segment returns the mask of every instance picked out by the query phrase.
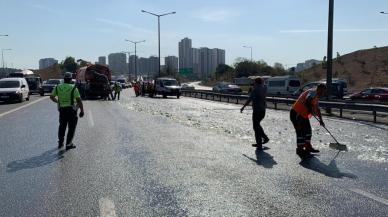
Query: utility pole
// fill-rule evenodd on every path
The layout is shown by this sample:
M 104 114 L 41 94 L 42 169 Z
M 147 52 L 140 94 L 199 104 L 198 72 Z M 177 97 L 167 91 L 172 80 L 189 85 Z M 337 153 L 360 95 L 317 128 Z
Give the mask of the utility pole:
M 326 79 L 327 93 L 327 99 L 330 100 L 331 96 L 332 74 L 333 60 L 332 61 L 333 53 L 333 31 L 334 11 L 334 0 L 329 0 L 329 5 L 328 32 L 328 36 L 327 55 L 327 75 Z M 327 113 L 331 114 L 331 109 L 326 109 Z
M 252 48 L 253 50 L 252 46 L 242 46 L 245 48 L 249 48 L 250 50 L 251 63 L 253 61 L 252 54 Z

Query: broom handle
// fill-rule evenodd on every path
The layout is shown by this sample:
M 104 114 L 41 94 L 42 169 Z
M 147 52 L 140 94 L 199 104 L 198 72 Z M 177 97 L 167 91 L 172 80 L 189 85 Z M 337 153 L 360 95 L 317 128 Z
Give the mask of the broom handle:
M 328 129 L 324 126 L 322 126 L 329 134 L 337 143 L 338 144 L 340 144 L 337 140 Z M 318 118 L 314 115 L 313 115 L 318 122 L 320 122 Z

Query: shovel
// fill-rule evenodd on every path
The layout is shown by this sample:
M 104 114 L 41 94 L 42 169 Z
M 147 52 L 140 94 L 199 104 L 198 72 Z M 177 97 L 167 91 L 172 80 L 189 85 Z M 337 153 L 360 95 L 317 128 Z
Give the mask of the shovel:
M 335 143 L 330 143 L 329 146 L 330 148 L 340 151 L 346 151 L 348 150 L 346 145 L 344 144 L 339 143 L 337 140 L 328 129 L 324 126 L 322 126 L 329 134 L 335 141 Z M 314 114 L 314 116 L 319 123 L 319 120 Z

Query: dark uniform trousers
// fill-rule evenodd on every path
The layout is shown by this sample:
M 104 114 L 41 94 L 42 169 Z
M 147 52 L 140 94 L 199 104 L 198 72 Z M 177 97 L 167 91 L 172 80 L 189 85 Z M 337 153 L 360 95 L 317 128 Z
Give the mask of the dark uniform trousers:
M 264 119 L 265 115 L 265 111 L 253 111 L 252 116 L 253 127 L 255 134 L 256 144 L 261 145 L 263 140 L 261 139 L 268 139 L 267 135 L 265 134 L 263 129 L 260 123 Z
M 76 128 L 77 122 L 78 121 L 77 112 L 72 108 L 74 107 L 63 107 L 59 109 L 59 127 L 58 134 L 59 142 L 61 145 L 64 141 L 64 139 L 66 128 L 68 128 L 67 138 L 66 141 L 66 145 L 71 143 L 73 139 Z
M 303 117 L 297 114 L 297 113 L 295 110 L 291 109 L 290 114 L 290 118 L 296 131 L 297 139 L 297 145 L 300 146 L 305 144 L 306 143 L 310 143 L 311 141 L 312 135 L 312 131 L 309 119 Z

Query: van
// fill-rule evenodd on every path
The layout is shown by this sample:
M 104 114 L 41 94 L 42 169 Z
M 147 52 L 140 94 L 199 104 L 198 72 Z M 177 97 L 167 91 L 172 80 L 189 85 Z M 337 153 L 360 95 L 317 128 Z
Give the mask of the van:
M 292 76 L 275 76 L 277 77 L 268 78 L 270 79 L 266 80 L 265 85 L 267 88 L 267 94 L 274 95 L 289 95 L 296 91 L 298 89 L 299 89 L 301 84 L 299 78 Z
M 4 79 L 0 79 L 0 101 L 16 101 L 21 102 L 24 100 L 29 100 L 29 88 L 27 82 L 24 78 L 2 78 Z
M 331 86 L 331 96 L 335 99 L 343 99 L 344 93 L 344 89 L 341 83 L 342 82 L 333 82 Z M 317 82 L 312 82 L 305 84 L 293 93 L 293 96 L 298 97 L 300 94 L 309 89 L 315 88 L 320 84 L 326 84 L 326 82 L 324 81 L 315 81 Z
M 25 77 L 26 80 L 28 84 L 30 93 L 31 94 L 35 93 L 38 94 L 40 93 L 40 91 L 42 84 L 42 79 L 39 77 Z
M 161 95 L 164 97 L 162 98 L 167 98 L 167 96 L 175 96 L 178 98 L 180 97 L 181 93 L 181 86 L 177 80 L 173 78 L 157 78 L 155 81 L 154 95 Z

